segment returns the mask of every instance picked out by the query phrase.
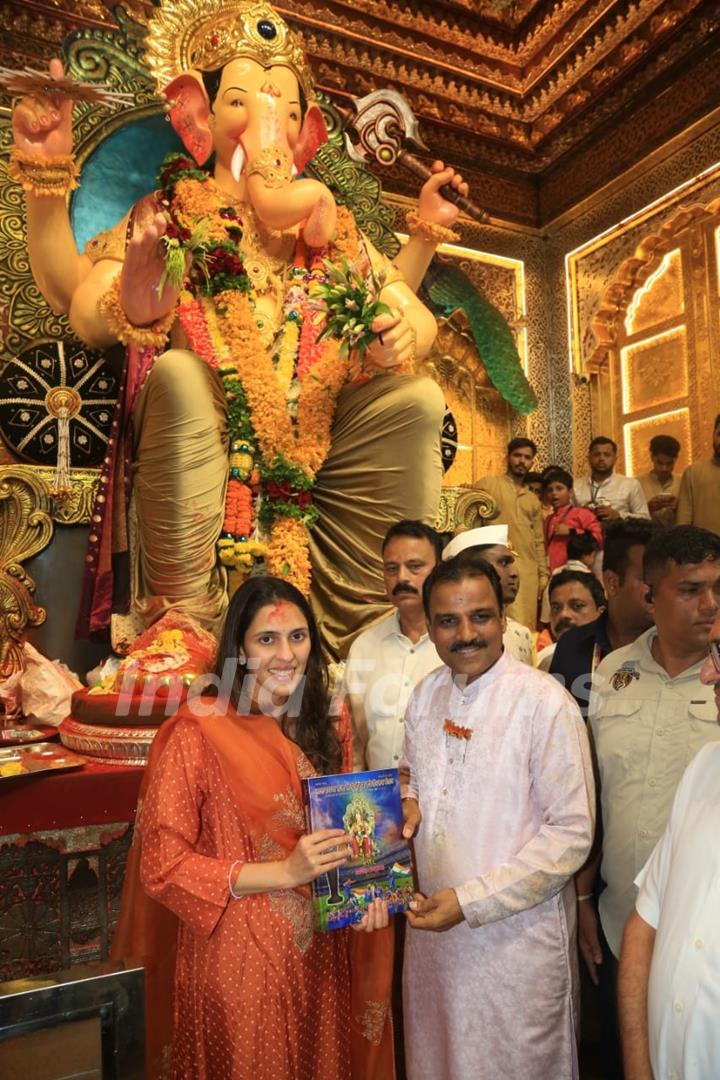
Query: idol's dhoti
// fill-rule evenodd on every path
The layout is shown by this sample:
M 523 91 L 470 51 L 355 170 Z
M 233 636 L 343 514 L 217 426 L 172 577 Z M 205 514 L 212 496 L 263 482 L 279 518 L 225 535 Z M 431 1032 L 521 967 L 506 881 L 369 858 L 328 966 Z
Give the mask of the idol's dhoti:
M 142 388 L 133 413 L 134 443 L 132 524 L 136 543 L 131 551 L 132 608 L 146 626 L 152 624 L 168 611 L 177 608 L 192 616 L 209 631 L 220 632 L 227 607 L 226 574 L 217 561 L 216 544 L 222 528 L 228 472 L 227 406 L 224 389 L 216 372 L 189 350 L 173 349 L 157 358 Z
M 321 515 L 311 534 L 312 585 L 310 594 L 314 612 L 320 621 L 323 639 L 333 655 L 344 656 L 357 630 L 388 609 L 383 585 L 381 547 L 384 535 L 390 525 L 404 519 L 418 519 L 433 525 L 439 505 L 442 475 L 440 436 L 445 401 L 441 389 L 430 377 L 379 375 L 365 384 L 347 386 L 339 396 L 333 428 L 331 450 L 317 477 L 314 500 Z
M 321 516 L 311 532 L 312 587 L 311 600 L 330 654 L 343 656 L 354 633 L 383 610 L 381 543 L 388 526 L 406 517 L 433 523 L 439 503 L 442 469 L 439 439 L 445 400 L 439 387 L 430 378 L 387 374 L 344 388 L 338 399 L 330 453 L 318 476 L 313 498 Z M 140 393 L 134 410 L 133 514 L 136 542 L 132 557 L 132 605 L 147 626 L 172 608 L 184 610 L 208 629 L 219 632 L 227 605 L 226 576 L 216 559 L 216 543 L 222 527 L 227 476 L 227 423 L 225 394 L 218 376 L 198 356 L 186 350 L 172 349 L 157 359 Z

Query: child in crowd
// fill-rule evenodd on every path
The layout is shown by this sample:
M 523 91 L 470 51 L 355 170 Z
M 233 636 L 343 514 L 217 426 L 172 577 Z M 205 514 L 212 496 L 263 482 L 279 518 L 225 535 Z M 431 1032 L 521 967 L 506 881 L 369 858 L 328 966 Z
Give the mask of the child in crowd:
M 594 573 L 598 554 L 602 547 L 591 532 L 577 532 L 572 528 L 567 538 L 567 562 L 552 571 L 552 576 L 564 570 L 585 571 L 589 573 Z M 550 623 L 549 585 L 545 588 L 542 599 L 540 621 L 544 626 Z
M 545 543 L 549 567 L 551 573 L 565 565 L 568 560 L 568 541 L 571 531 L 578 533 L 590 533 L 601 548 L 603 542 L 601 525 L 594 513 L 586 507 L 577 507 L 572 504 L 573 478 L 570 473 L 560 467 L 543 473 L 543 493 L 553 512 L 544 521 Z

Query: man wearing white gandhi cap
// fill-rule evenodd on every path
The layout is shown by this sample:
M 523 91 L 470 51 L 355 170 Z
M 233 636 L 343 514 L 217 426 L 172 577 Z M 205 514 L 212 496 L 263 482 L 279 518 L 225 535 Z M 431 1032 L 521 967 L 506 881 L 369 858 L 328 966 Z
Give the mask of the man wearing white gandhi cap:
M 442 554 L 443 561 L 462 555 L 464 560 L 471 561 L 474 556 L 481 557 L 496 569 L 501 582 L 504 603 L 506 607 L 514 601 L 518 593 L 520 582 L 516 560 L 508 540 L 508 525 L 496 524 L 467 530 L 456 535 L 445 547 Z M 519 661 L 533 665 L 533 649 L 532 636 L 528 628 L 506 616 L 506 630 L 503 636 L 503 647 Z

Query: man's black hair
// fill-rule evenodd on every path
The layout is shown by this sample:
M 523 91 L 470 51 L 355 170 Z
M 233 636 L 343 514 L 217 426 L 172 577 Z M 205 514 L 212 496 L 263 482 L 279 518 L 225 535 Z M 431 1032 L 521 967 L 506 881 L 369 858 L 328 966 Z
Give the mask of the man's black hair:
M 427 540 L 434 549 L 436 563 L 440 561 L 443 547 L 442 537 L 434 528 L 418 520 L 403 520 L 393 524 L 387 531 L 383 540 L 381 551 L 384 553 L 386 547 L 391 540 L 397 537 L 407 537 Z
M 720 537 L 709 530 L 690 525 L 680 525 L 660 530 L 647 545 L 643 560 L 643 579 L 649 584 L 654 585 L 664 577 L 670 561 L 680 565 L 697 565 L 707 560 L 720 560 Z
M 589 445 L 588 452 L 592 451 L 596 446 L 601 445 L 608 444 L 612 446 L 615 453 L 617 453 L 618 448 L 616 443 L 612 438 L 602 435 L 598 435 L 592 439 Z
M 666 455 L 676 459 L 680 452 L 681 446 L 680 442 L 672 436 L 668 435 L 656 435 L 651 440 L 649 446 L 650 453 L 652 456 L 660 454 Z
M 534 458 L 537 454 L 537 448 L 535 443 L 530 439 L 526 437 L 515 437 L 508 442 L 507 449 L 507 453 L 508 455 L 517 450 L 526 447 L 530 449 Z
M 467 553 L 460 553 L 460 555 L 437 564 L 425 580 L 423 584 L 423 607 L 428 621 L 430 617 L 430 602 L 432 591 L 437 585 L 444 584 L 448 582 L 459 583 L 468 578 L 484 578 L 488 580 L 493 590 L 498 606 L 498 610 L 501 616 L 504 610 L 504 604 L 500 579 L 498 573 L 492 565 L 478 555 L 471 558 L 462 559 L 462 555 Z
M 573 582 L 578 582 L 588 590 L 598 608 L 608 606 L 604 590 L 594 573 L 570 569 L 565 569 L 551 575 L 548 585 L 548 597 L 550 601 L 555 590 L 563 585 Z
M 587 555 L 597 553 L 600 549 L 600 545 L 594 536 L 589 531 L 581 532 L 571 529 L 568 536 L 567 547 L 567 556 L 568 560 L 578 560 Z
M 715 419 L 714 425 L 714 429 L 720 426 L 720 413 L 718 413 Z
M 561 467 L 557 466 L 551 469 L 545 470 L 542 475 L 543 488 L 545 489 L 551 483 L 556 482 L 560 482 L 569 489 L 573 489 L 574 479 L 570 472 Z
M 662 527 L 647 518 L 626 517 L 608 522 L 604 528 L 603 570 L 614 571 L 618 576 L 621 585 L 628 570 L 630 548 L 634 546 L 646 547 L 652 538 Z

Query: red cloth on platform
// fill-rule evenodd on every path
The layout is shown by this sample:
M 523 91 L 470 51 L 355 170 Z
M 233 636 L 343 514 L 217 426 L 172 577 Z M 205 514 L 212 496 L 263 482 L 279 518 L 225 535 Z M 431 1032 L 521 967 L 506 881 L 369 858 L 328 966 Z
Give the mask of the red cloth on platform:
M 89 763 L 77 770 L 6 778 L 0 783 L 0 835 L 7 835 L 112 823 L 133 821 L 140 787 L 145 770 L 143 766 L 117 766 Z

